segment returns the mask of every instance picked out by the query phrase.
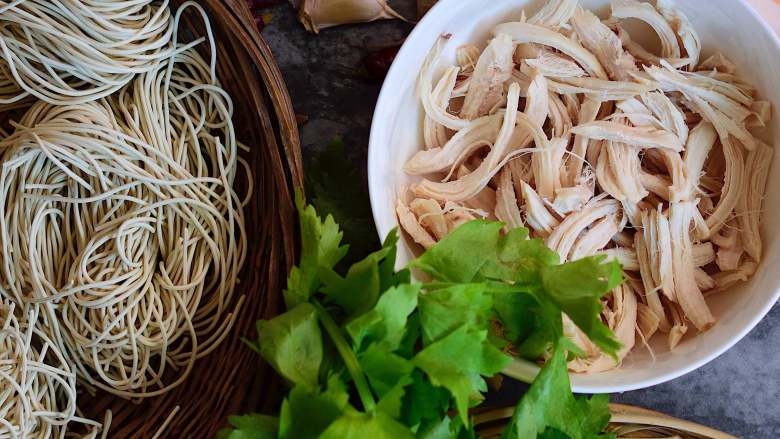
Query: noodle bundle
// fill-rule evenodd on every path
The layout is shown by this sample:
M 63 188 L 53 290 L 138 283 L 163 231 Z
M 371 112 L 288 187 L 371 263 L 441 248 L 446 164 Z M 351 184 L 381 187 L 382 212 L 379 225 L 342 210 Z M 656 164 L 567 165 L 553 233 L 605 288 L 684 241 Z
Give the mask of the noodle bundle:
M 66 424 L 71 421 L 83 424 L 90 432 L 84 438 L 96 438 L 102 424 L 82 418 L 77 414 L 76 399 L 76 379 L 67 362 L 55 343 L 39 330 L 36 324 L 39 308 L 32 307 L 27 318 L 18 319 L 16 315 L 17 309 L 12 302 L 0 299 L 0 388 L 2 392 L 0 399 L 0 437 L 48 438 L 64 436 Z M 103 430 L 105 436 L 107 424 Z
M 45 0 L 0 1 L 0 111 L 26 107 L 20 118 L 8 111 L 10 132 L 0 131 L 0 340 L 0 437 L 66 437 L 69 422 L 80 423 L 89 438 L 106 431 L 111 416 L 104 424 L 80 418 L 76 403 L 77 382 L 91 392 L 100 390 L 133 400 L 160 395 L 184 382 L 197 360 L 213 351 L 227 336 L 244 301 L 234 291 L 247 252 L 243 208 L 251 194 L 252 178 L 241 157 L 232 121 L 233 103 L 216 76 L 217 50 L 206 12 L 195 2 L 186 2 L 172 15 L 165 1 Z M 181 44 L 177 26 L 188 8 L 202 16 L 207 36 Z M 238 180 L 249 190 L 241 197 L 233 187 Z M 196 49 L 207 44 L 204 57 Z
M 135 74 L 146 72 L 159 60 L 167 58 L 173 31 L 171 14 L 166 1 L 156 4 L 149 0 L 21 0 L 0 1 L 0 72 L 0 107 L 18 102 L 31 96 L 53 104 L 86 102 L 110 95 L 132 80 Z
M 59 106 L 38 101 L 19 122 L 14 133 L 0 143 L 4 152 L 0 186 L 0 198 L 5 214 L 0 230 L 3 249 L 3 272 L 17 301 L 59 303 L 58 317 L 65 350 L 75 357 L 77 372 L 90 384 L 125 397 L 151 396 L 165 392 L 185 378 L 196 358 L 208 353 L 222 339 L 232 323 L 232 290 L 245 254 L 241 202 L 232 187 L 237 167 L 237 149 L 230 117 L 231 103 L 218 84 L 210 66 L 191 47 L 157 66 L 156 70 L 140 75 L 117 95 L 91 103 Z M 179 370 L 177 380 L 167 384 L 161 380 L 167 369 Z

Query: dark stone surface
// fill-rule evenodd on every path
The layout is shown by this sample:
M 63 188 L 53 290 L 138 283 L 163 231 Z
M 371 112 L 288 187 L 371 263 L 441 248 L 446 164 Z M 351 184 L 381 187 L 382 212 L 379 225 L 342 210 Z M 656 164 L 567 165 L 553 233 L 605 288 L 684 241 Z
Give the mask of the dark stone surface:
M 358 68 L 362 57 L 372 50 L 400 43 L 413 26 L 399 21 L 386 21 L 324 30 L 318 35 L 309 34 L 299 25 L 292 9 L 284 5 L 271 9 L 272 20 L 262 33 L 270 45 L 283 72 L 297 113 L 307 116 L 308 120 L 301 128 L 304 157 L 308 157 L 322 150 L 334 136 L 344 137 L 349 161 L 364 174 L 367 154 L 367 146 L 372 114 L 382 82 L 363 79 Z M 732 349 L 709 364 L 683 377 L 653 388 L 611 396 L 613 401 L 642 406 L 713 427 L 743 438 L 780 438 L 780 306 L 776 306 L 758 327 Z M 514 405 L 524 385 L 506 379 L 502 391 L 490 396 L 489 404 Z M 411 0 L 398 0 L 394 5 L 407 16 L 413 16 L 414 7 Z

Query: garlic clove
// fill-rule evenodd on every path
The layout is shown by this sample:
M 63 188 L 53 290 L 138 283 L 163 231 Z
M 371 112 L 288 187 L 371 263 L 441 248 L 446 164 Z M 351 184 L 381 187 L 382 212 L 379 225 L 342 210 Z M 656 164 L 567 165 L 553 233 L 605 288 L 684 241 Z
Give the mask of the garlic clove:
M 389 6 L 385 0 L 303 0 L 299 9 L 299 19 L 308 31 L 317 33 L 322 29 L 347 24 L 369 22 L 384 19 L 399 19 L 404 20 L 406 19 Z

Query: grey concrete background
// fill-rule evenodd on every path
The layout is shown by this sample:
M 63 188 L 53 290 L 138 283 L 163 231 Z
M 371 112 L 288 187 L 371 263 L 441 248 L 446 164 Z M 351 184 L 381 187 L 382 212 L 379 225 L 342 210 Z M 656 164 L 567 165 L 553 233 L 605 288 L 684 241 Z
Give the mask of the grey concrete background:
M 399 21 L 387 21 L 324 30 L 317 36 L 305 32 L 288 4 L 268 9 L 272 16 L 262 34 L 271 46 L 286 80 L 296 111 L 309 119 L 301 127 L 304 158 L 309 158 L 321 151 L 334 136 L 341 136 L 345 141 L 347 160 L 365 176 L 368 138 L 373 110 L 382 82 L 364 79 L 359 72 L 360 61 L 369 51 L 401 42 L 413 26 Z M 611 396 L 613 401 L 637 405 L 710 426 L 743 438 L 780 438 L 780 305 L 776 305 L 770 313 L 747 337 L 726 353 L 709 364 L 683 377 L 653 388 Z M 522 392 L 523 385 L 507 379 L 502 390 L 490 396 L 488 404 L 512 405 Z M 392 4 L 407 17 L 414 17 L 414 0 L 397 0 Z M 365 180 L 354 184 L 366 185 Z

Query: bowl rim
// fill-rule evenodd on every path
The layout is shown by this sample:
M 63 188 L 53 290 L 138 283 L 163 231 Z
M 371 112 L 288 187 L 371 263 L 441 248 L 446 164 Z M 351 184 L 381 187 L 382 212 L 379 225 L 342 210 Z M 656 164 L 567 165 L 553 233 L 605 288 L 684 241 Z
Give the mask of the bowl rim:
M 380 127 L 385 124 L 389 117 L 386 102 L 398 94 L 392 85 L 398 81 L 396 77 L 404 74 L 401 64 L 403 60 L 411 55 L 412 51 L 417 50 L 417 40 L 440 20 L 443 14 L 461 0 L 439 0 L 436 4 L 430 9 L 409 34 L 399 50 L 386 76 L 377 100 L 370 130 L 367 165 L 367 172 L 372 215 L 380 240 L 384 239 L 388 230 L 383 231 L 379 225 L 384 217 L 379 216 L 377 206 L 385 200 L 380 200 L 372 182 L 377 181 L 372 163 L 377 163 L 379 150 L 384 146 L 379 136 Z M 606 382 L 602 384 L 586 384 L 578 383 L 578 374 L 569 372 L 574 393 L 615 393 L 642 389 L 665 383 L 687 374 L 711 362 L 733 347 L 758 325 L 780 299 L 780 287 L 778 287 L 762 307 L 740 330 L 730 334 L 726 340 L 709 353 L 681 367 L 653 376 L 618 385 L 613 385 Z M 502 373 L 513 378 L 528 382 L 538 373 L 540 367 L 532 362 L 524 359 L 514 358 L 512 362 Z M 780 36 L 747 0 L 736 0 L 734 6 L 746 9 L 752 18 L 759 23 L 763 32 L 769 35 L 777 53 L 780 53 Z M 598 373 L 587 376 L 597 377 Z

